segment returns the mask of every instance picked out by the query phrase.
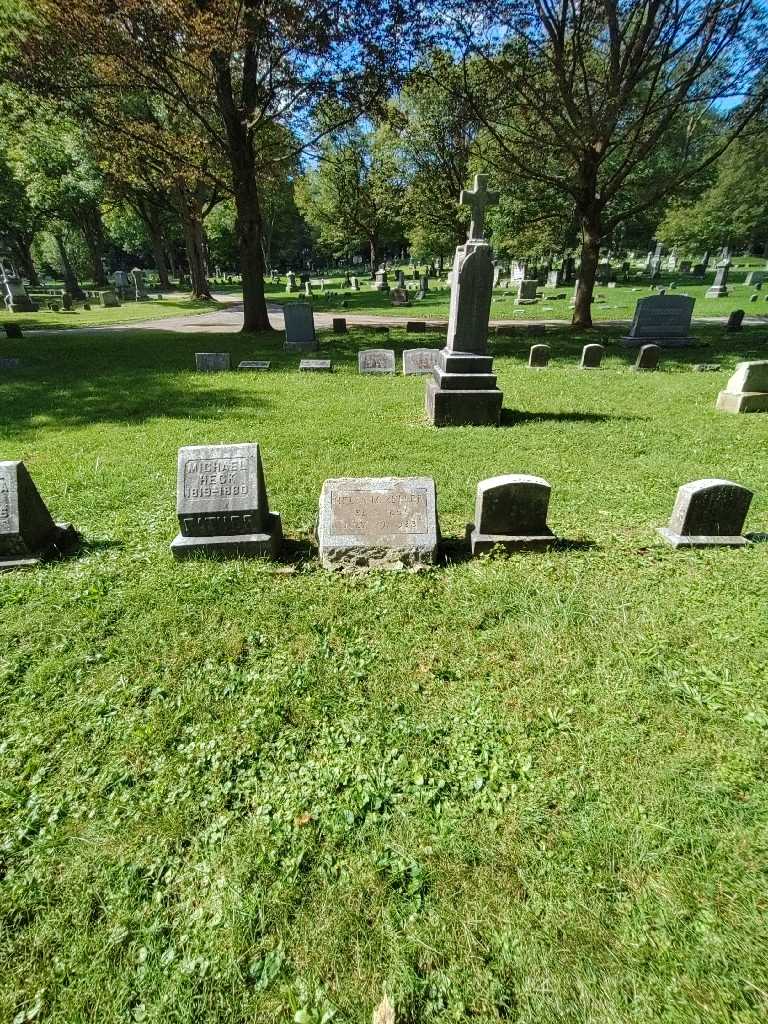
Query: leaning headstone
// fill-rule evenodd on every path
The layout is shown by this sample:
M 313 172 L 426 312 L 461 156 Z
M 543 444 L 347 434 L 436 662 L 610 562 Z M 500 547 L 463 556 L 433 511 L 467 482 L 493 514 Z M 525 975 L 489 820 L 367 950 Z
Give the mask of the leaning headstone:
M 23 462 L 19 461 L 2 461 L 0 465 L 0 572 L 32 567 L 45 560 L 60 556 L 73 548 L 79 540 L 78 534 L 70 524 L 54 522 Z
M 667 527 L 658 528 L 657 532 L 673 547 L 742 546 L 750 543 L 741 534 L 753 494 L 746 488 L 730 481 L 719 479 L 702 479 L 685 484 L 679 488 L 671 517 Z
M 742 324 L 745 313 L 744 310 L 739 309 L 733 311 L 730 313 L 726 327 L 726 331 L 730 333 L 742 331 Z
M 728 291 L 727 284 L 730 264 L 724 264 L 717 267 L 716 272 L 715 279 L 712 286 L 705 294 L 705 298 L 719 298 L 728 296 Z
M 2 324 L 7 338 L 22 338 L 23 336 L 21 325 L 17 323 L 6 322 Z
M 396 369 L 395 362 L 395 354 L 394 350 L 381 349 L 369 349 L 358 352 L 358 371 L 362 374 L 376 374 L 381 375 L 394 374 Z
M 550 346 L 546 344 L 536 344 L 530 347 L 528 367 L 533 368 L 543 368 L 548 366 L 550 355 Z
M 318 534 L 319 552 L 322 563 L 326 569 L 352 570 L 367 568 L 416 568 L 434 563 L 437 555 L 439 536 L 436 505 L 436 491 L 434 482 L 430 477 L 389 478 L 342 478 L 326 480 L 323 485 L 319 505 Z
M 271 363 L 270 361 L 253 360 L 248 360 L 242 361 L 238 364 L 238 370 L 245 371 L 266 371 L 270 369 Z
M 405 349 L 402 354 L 403 375 L 431 375 L 439 360 L 440 350 L 431 348 L 415 348 L 413 349 Z
M 525 304 L 534 304 L 537 300 L 537 295 L 538 279 L 524 279 L 520 281 L 516 304 L 522 305 Z
M 719 393 L 716 404 L 716 409 L 733 413 L 768 412 L 768 360 L 738 363 L 724 390 Z
M 539 477 L 521 474 L 497 476 L 480 482 L 477 487 L 474 523 L 467 526 L 467 534 L 473 556 L 491 551 L 497 546 L 509 552 L 527 550 L 544 550 L 557 541 L 546 523 L 551 487 L 547 481 Z
M 347 322 L 345 318 L 332 318 L 332 328 L 334 333 L 339 334 L 343 334 L 347 333 Z
M 655 371 L 658 367 L 659 360 L 661 352 L 661 348 L 655 344 L 647 344 L 642 346 L 639 351 L 634 366 L 631 368 L 636 371 Z
M 285 337 L 284 348 L 288 351 L 313 349 L 317 347 L 312 306 L 304 302 L 293 302 L 284 304 L 283 310 L 285 326 Z
M 691 319 L 695 300 L 689 296 L 682 294 L 674 296 L 658 295 L 648 296 L 639 300 L 636 306 L 633 322 L 629 334 L 620 340 L 624 347 L 635 347 L 650 343 L 658 346 L 671 348 L 688 346 L 696 343 L 696 339 L 690 336 Z
M 332 372 L 332 364 L 330 360 L 320 359 L 301 359 L 299 365 L 299 370 L 303 372 Z
M 171 551 L 177 560 L 204 555 L 231 557 L 261 555 L 275 557 L 280 550 L 282 535 L 280 516 L 269 511 L 259 444 L 226 445 L 182 447 L 178 452 L 176 510 L 181 531 L 171 544 Z
M 594 342 L 583 347 L 580 365 L 581 368 L 600 368 L 602 360 L 605 353 L 605 347 Z
M 199 372 L 215 372 L 228 371 L 230 368 L 230 353 L 226 352 L 195 352 L 195 359 L 196 370 Z
M 97 292 L 101 306 L 107 308 L 115 308 L 121 305 L 114 291 L 110 290 Z

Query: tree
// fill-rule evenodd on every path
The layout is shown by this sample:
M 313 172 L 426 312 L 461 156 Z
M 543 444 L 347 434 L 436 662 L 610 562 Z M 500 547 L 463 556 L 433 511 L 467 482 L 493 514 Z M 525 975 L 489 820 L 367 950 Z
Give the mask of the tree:
M 32 247 L 35 236 L 42 223 L 41 211 L 36 210 L 29 197 L 26 188 L 6 156 L 0 154 L 0 248 L 8 252 L 12 257 L 20 274 L 27 277 L 35 287 L 39 283 L 32 255 Z
M 528 181 L 536 182 L 567 198 L 573 205 L 582 236 L 580 274 L 572 322 L 583 327 L 591 324 L 591 303 L 601 244 L 617 227 L 692 180 L 718 158 L 753 118 L 765 100 L 765 85 L 756 79 L 765 57 L 754 41 L 760 39 L 761 8 L 750 0 L 606 0 L 556 4 L 551 0 L 476 0 L 474 17 L 466 18 L 466 5 L 448 1 L 439 5 L 465 63 L 482 61 L 483 74 L 466 75 L 458 95 L 470 101 L 474 113 L 506 162 Z M 730 113 L 714 114 L 711 107 L 726 96 L 745 97 Z M 446 91 L 453 98 L 457 92 L 448 81 Z

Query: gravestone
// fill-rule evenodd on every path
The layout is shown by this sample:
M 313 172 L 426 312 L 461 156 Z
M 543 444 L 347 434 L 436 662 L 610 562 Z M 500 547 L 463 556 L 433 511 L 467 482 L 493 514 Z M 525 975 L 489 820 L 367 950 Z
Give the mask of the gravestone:
M 538 279 L 524 279 L 520 281 L 516 304 L 522 305 L 527 304 L 534 304 L 537 300 L 537 295 Z
M 332 364 L 330 360 L 322 359 L 301 359 L 299 365 L 299 370 L 303 372 L 332 372 Z
M 283 309 L 285 328 L 285 338 L 284 347 L 285 351 L 308 350 L 317 348 L 312 306 L 308 303 L 302 302 L 286 303 Z
M 1 461 L 0 466 L 0 572 L 36 566 L 41 562 L 61 555 L 72 549 L 78 542 L 79 536 L 70 524 L 54 522 L 23 462 L 19 461 Z
M 705 298 L 719 298 L 728 296 L 728 291 L 727 284 L 730 264 L 725 264 L 717 266 L 714 283 L 711 288 L 705 293 Z
M 422 275 L 420 279 L 419 288 L 419 292 L 425 295 L 429 293 L 429 277 L 426 275 Z
M 358 371 L 362 374 L 376 374 L 380 375 L 395 374 L 395 350 L 377 349 L 369 349 L 358 352 Z
M 171 551 L 177 560 L 208 555 L 227 557 L 252 556 L 277 556 L 282 542 L 281 517 L 269 510 L 259 444 L 236 444 L 181 447 L 178 454 L 176 510 L 181 530 L 171 545 Z
M 695 300 L 688 295 L 659 295 L 647 296 L 637 302 L 632 326 L 628 335 L 621 338 L 622 345 L 626 347 L 636 347 L 648 343 L 667 348 L 685 347 L 696 344 L 696 339 L 690 336 L 691 319 Z
M 726 327 L 726 331 L 730 333 L 742 331 L 742 324 L 745 313 L 744 310 L 739 309 L 730 312 Z
M 656 371 L 661 353 L 661 348 L 655 344 L 647 344 L 642 346 L 639 351 L 634 366 L 631 368 L 635 371 Z
M 446 345 L 433 372 L 433 380 L 427 382 L 425 397 L 426 412 L 431 423 L 438 427 L 454 425 L 499 425 L 503 395 L 496 385 L 496 375 L 492 373 L 492 358 L 487 353 L 488 327 L 492 294 L 492 267 L 490 246 L 482 236 L 486 206 L 498 203 L 498 193 L 488 192 L 486 175 L 475 175 L 475 189 L 462 191 L 459 203 L 472 206 L 472 215 L 469 240 L 457 248 L 454 263 L 454 282 L 451 292 L 448 330 Z
M 334 333 L 339 334 L 343 334 L 347 333 L 347 322 L 345 318 L 332 318 L 332 328 Z
M 398 288 L 404 290 L 406 286 L 405 275 L 402 270 L 397 270 L 395 275 L 398 284 Z
M 702 479 L 685 484 L 679 488 L 671 517 L 668 526 L 656 529 L 662 538 L 674 547 L 743 546 L 749 543 L 741 534 L 753 494 L 746 488 L 730 481 L 718 479 Z
M 691 273 L 692 266 L 691 261 L 687 260 L 685 261 L 681 261 L 679 268 L 680 274 L 687 274 Z
M 112 283 L 119 294 L 123 295 L 126 290 L 129 286 L 130 280 L 127 271 L 118 269 L 112 274 Z
M 605 347 L 594 342 L 583 347 L 580 365 L 581 368 L 600 368 L 602 360 L 605 353 Z
M 16 323 L 6 322 L 2 324 L 7 338 L 15 338 L 19 339 L 23 337 L 23 332 L 20 324 Z
M 196 370 L 199 372 L 217 372 L 228 371 L 230 368 L 230 353 L 226 352 L 195 352 L 195 358 Z
M 0 357 L 0 369 L 15 369 L 19 368 L 20 362 L 19 358 L 15 357 Z
M 746 285 L 755 286 L 762 285 L 766 276 L 764 271 L 751 271 L 746 274 L 745 283 Z
M 120 306 L 121 304 L 113 290 L 104 290 L 97 293 L 101 306 L 105 308 L 115 308 Z
M 299 287 L 296 280 L 296 276 L 295 271 L 289 270 L 287 274 L 286 293 L 292 293 L 298 291 Z
M 304 291 L 305 297 L 310 298 L 313 296 L 313 287 L 311 281 L 306 281 L 304 284 Z
M 555 269 L 548 272 L 546 283 L 548 288 L 558 288 L 562 286 L 564 282 L 562 269 Z
M 139 268 L 133 268 L 131 275 L 133 281 L 135 292 L 135 297 L 136 301 L 143 301 L 148 299 L 149 297 L 145 287 L 144 276 L 144 271 Z
M 534 475 L 502 475 L 481 481 L 477 487 L 475 514 L 475 521 L 467 526 L 467 534 L 473 556 L 488 552 L 498 547 L 510 552 L 526 550 L 543 550 L 555 543 L 557 538 L 553 535 L 546 522 L 551 489 L 547 481 Z
M 434 369 L 438 362 L 440 353 L 440 349 L 428 348 L 405 349 L 402 354 L 403 375 L 419 375 L 432 374 Z
M 501 275 L 502 271 L 501 267 L 495 266 L 493 270 L 493 289 L 498 288 L 500 284 Z
M 351 276 L 351 286 L 353 291 L 360 291 L 360 282 L 358 276 Z
M 374 285 L 375 290 L 387 292 L 390 290 L 389 287 L 387 271 L 383 268 L 376 271 Z
M 321 562 L 326 569 L 352 570 L 366 568 L 416 568 L 434 563 L 437 555 L 439 538 L 435 483 L 430 477 L 388 478 L 342 478 L 326 480 L 323 485 L 319 505 L 318 540 Z
M 24 284 L 11 265 L 0 259 L 0 284 L 6 309 L 10 312 L 35 312 L 39 310 L 39 305 L 30 298 Z
M 724 390 L 719 393 L 716 404 L 716 409 L 733 413 L 768 412 L 768 360 L 738 363 Z
M 391 291 L 391 301 L 393 306 L 406 306 L 410 305 L 410 301 L 409 296 L 406 290 L 398 287 Z
M 426 327 L 426 323 L 423 321 L 407 321 L 406 326 L 406 333 L 425 333 Z
M 242 361 L 238 364 L 238 370 L 243 371 L 266 371 L 270 369 L 271 363 L 270 361 L 255 360 L 248 360 Z
M 542 343 L 533 345 L 530 349 L 528 366 L 531 368 L 544 368 L 548 366 L 550 355 L 550 346 Z
M 694 265 L 691 271 L 691 275 L 695 278 L 699 279 L 703 279 L 706 273 L 706 267 L 702 263 Z

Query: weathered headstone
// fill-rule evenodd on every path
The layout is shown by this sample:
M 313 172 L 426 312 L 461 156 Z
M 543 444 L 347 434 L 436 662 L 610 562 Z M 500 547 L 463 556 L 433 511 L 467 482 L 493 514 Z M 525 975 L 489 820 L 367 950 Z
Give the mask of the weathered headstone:
M 716 404 L 717 410 L 735 413 L 768 412 L 768 360 L 750 362 L 746 361 L 738 363 L 724 390 L 719 393 Z
M 274 557 L 279 553 L 282 537 L 280 516 L 269 511 L 259 444 L 223 445 L 182 447 L 178 452 L 176 510 L 181 530 L 171 545 L 171 551 L 177 560 L 204 555 L 231 557 L 264 555 Z
M 105 308 L 115 308 L 120 306 L 121 304 L 113 290 L 105 290 L 97 292 L 101 306 Z
M 20 323 L 4 322 L 2 326 L 5 332 L 7 338 L 23 338 L 23 333 Z
M 360 291 L 360 282 L 358 276 L 351 276 L 351 286 L 353 291 Z
M 16 273 L 12 265 L 0 258 L 0 288 L 6 309 L 10 312 L 37 312 L 40 306 L 30 298 L 27 292 L 26 287 L 21 279 Z
M 289 270 L 287 274 L 286 293 L 292 293 L 298 291 L 299 287 L 296 280 L 296 275 L 293 270 Z
M 226 352 L 195 352 L 195 358 L 196 370 L 199 372 L 215 372 L 228 371 L 230 368 L 230 353 Z
M 679 488 L 672 514 L 667 527 L 658 528 L 657 532 L 674 547 L 743 546 L 750 542 L 741 535 L 745 519 L 753 496 L 751 491 L 740 485 L 723 479 L 702 479 L 685 484 Z
M 330 360 L 322 359 L 301 359 L 299 365 L 299 370 L 303 372 L 332 372 L 332 364 Z
M 319 551 L 322 564 L 329 569 L 351 570 L 365 568 L 416 568 L 433 563 L 436 559 L 439 539 L 434 481 L 430 477 L 389 478 L 344 478 L 325 480 L 320 497 L 318 528 Z
M 564 282 L 562 269 L 549 270 L 546 283 L 548 288 L 558 288 L 562 286 Z
M 581 368 L 600 368 L 602 360 L 605 353 L 605 347 L 596 343 L 590 343 L 583 347 L 580 365 Z
M 376 374 L 381 375 L 394 374 L 396 369 L 394 350 L 380 349 L 368 349 L 358 352 L 358 371 L 362 374 Z
M 655 371 L 658 367 L 659 360 L 661 352 L 661 348 L 655 344 L 645 344 L 640 347 L 634 366 L 631 368 L 636 371 Z
M 406 333 L 425 333 L 426 327 L 426 323 L 423 321 L 407 321 L 406 326 Z
M 747 273 L 744 284 L 752 286 L 762 285 L 766 276 L 765 272 L 761 271 L 751 271 Z
M 17 369 L 20 365 L 20 360 L 16 357 L 0 357 L 0 369 Z
M 685 260 L 680 262 L 679 271 L 682 274 L 687 274 L 691 273 L 692 264 L 690 260 Z
M 432 374 L 434 369 L 438 362 L 440 353 L 440 349 L 426 348 L 405 349 L 402 354 L 403 375 L 419 375 Z
M 621 338 L 622 345 L 626 347 L 635 347 L 650 343 L 665 348 L 686 347 L 696 343 L 696 339 L 690 336 L 691 319 L 695 300 L 688 295 L 660 295 L 646 296 L 637 302 L 632 326 L 628 335 Z
M 705 294 L 705 298 L 719 298 L 728 296 L 728 290 L 727 285 L 730 263 L 717 266 L 714 283 Z
M 145 285 L 144 276 L 144 271 L 139 268 L 133 268 L 131 275 L 133 281 L 135 292 L 135 297 L 136 301 L 143 301 L 149 298 Z
M 248 360 L 242 361 L 238 364 L 238 370 L 243 371 L 266 371 L 270 369 L 271 363 L 270 361 L 255 360 Z
M 544 550 L 557 541 L 546 523 L 551 487 L 547 481 L 539 477 L 521 474 L 497 476 L 480 482 L 477 488 L 475 514 L 475 521 L 466 528 L 473 556 L 487 552 L 499 547 L 509 552 L 525 550 Z
M 399 287 L 392 290 L 391 295 L 391 301 L 393 306 L 406 306 L 410 305 L 410 301 L 408 293 L 404 288 L 399 288 Z
M 733 311 L 730 313 L 726 327 L 726 331 L 730 333 L 742 331 L 742 324 L 745 313 L 744 310 L 739 309 Z
M 520 305 L 527 304 L 534 304 L 537 300 L 537 295 L 538 279 L 524 279 L 519 282 L 519 288 L 516 303 Z
M 54 522 L 23 462 L 19 461 L 2 461 L 0 465 L 0 572 L 35 566 L 43 561 L 63 554 L 75 546 L 79 538 L 71 524 Z
M 544 368 L 548 366 L 550 355 L 550 346 L 546 344 L 536 344 L 530 347 L 528 367 L 533 368 Z
M 376 271 L 374 286 L 375 290 L 387 292 L 390 290 L 389 285 L 387 271 L 383 268 Z
M 334 333 L 339 334 L 343 334 L 347 333 L 347 322 L 345 318 L 332 318 L 332 328 Z
M 317 345 L 312 307 L 309 303 L 301 302 L 291 302 L 284 305 L 283 310 L 285 326 L 285 337 L 284 348 L 288 351 L 316 349 Z

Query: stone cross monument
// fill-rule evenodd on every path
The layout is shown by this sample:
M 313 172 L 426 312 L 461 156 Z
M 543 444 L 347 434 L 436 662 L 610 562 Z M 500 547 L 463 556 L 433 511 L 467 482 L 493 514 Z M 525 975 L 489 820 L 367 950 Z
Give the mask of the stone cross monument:
M 431 379 L 427 384 L 425 404 L 429 421 L 436 426 L 463 425 L 499 425 L 503 395 L 496 386 L 496 377 L 492 372 L 492 358 L 487 353 L 487 339 L 493 283 L 493 269 L 490 244 L 482 237 L 486 208 L 498 202 L 498 193 L 488 191 L 486 175 L 475 175 L 475 189 L 461 191 L 460 204 L 472 206 L 472 217 L 468 242 L 456 248 L 453 269 L 448 330 L 446 346 L 440 353 Z

